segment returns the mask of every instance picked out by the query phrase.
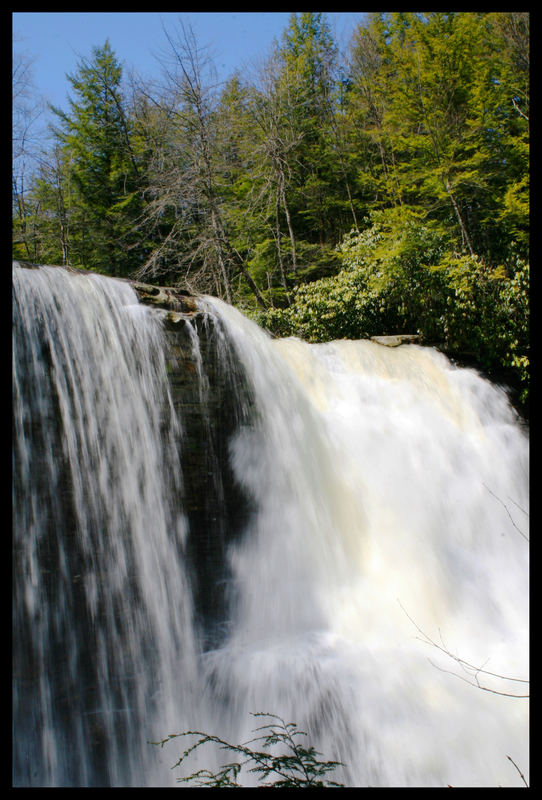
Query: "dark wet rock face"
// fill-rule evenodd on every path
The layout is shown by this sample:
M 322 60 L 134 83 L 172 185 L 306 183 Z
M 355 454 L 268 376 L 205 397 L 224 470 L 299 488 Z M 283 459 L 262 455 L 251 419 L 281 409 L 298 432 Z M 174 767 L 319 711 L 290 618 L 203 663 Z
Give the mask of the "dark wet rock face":
M 182 428 L 180 447 L 184 489 L 183 508 L 189 524 L 185 555 L 189 562 L 195 608 L 205 647 L 216 647 L 227 632 L 230 601 L 230 574 L 227 548 L 243 534 L 252 513 L 252 502 L 237 483 L 230 464 L 229 441 L 240 426 L 250 425 L 254 410 L 249 388 L 241 366 L 230 350 L 224 350 L 224 333 L 216 326 L 220 323 L 199 311 L 189 320 L 174 312 L 167 312 L 164 324 L 168 345 L 167 364 L 172 401 Z

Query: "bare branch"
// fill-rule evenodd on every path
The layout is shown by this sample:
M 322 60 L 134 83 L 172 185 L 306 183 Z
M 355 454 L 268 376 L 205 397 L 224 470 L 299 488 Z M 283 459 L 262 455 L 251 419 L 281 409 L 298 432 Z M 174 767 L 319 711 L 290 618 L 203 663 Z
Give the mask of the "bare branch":
M 528 784 L 523 774 L 513 759 L 508 755 L 507 756 L 507 757 L 511 762 L 514 766 L 518 772 L 524 784 L 528 787 Z
M 528 680 L 507 676 L 489 671 L 479 666 L 474 665 L 454 654 L 446 647 L 441 637 L 442 644 L 438 644 L 427 634 L 423 631 L 407 612 L 399 600 L 396 600 L 405 614 L 421 635 L 422 638 L 416 637 L 421 641 L 432 646 L 452 659 L 458 664 L 468 677 L 466 677 L 450 670 L 445 669 L 437 665 L 430 661 L 431 664 L 441 671 L 451 674 L 475 687 L 488 692 L 504 696 L 522 699 L 528 698 L 529 694 L 520 694 L 509 692 L 500 691 L 484 685 L 480 681 L 479 676 L 483 675 L 505 681 L 518 683 L 529 684 Z
M 517 104 L 515 97 L 512 97 L 512 103 L 517 112 L 528 122 L 529 122 L 529 116 L 528 116 L 521 110 Z
M 527 542 L 529 539 L 525 534 L 516 524 L 510 513 L 509 509 L 503 501 L 489 489 L 489 488 L 484 482 L 483 487 L 503 506 L 507 513 L 514 527 Z M 512 500 L 514 503 L 523 513 L 527 514 L 519 505 Z

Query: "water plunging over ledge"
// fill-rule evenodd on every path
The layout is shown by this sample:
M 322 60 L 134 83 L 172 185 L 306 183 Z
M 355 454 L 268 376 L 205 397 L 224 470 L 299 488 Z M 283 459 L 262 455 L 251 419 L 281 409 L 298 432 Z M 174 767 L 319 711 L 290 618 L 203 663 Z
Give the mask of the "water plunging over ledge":
M 140 304 L 129 282 L 54 268 L 26 269 L 14 266 L 14 463 L 13 782 L 19 786 L 173 786 L 180 772 L 170 769 L 185 744 L 158 749 L 147 742 L 192 728 L 217 733 L 235 743 L 246 740 L 255 726 L 249 712 L 270 711 L 297 723 L 321 753 L 346 765 L 335 778 L 353 786 L 522 786 L 508 755 L 528 774 L 527 700 L 506 696 L 527 693 L 526 685 L 494 676 L 528 679 L 528 441 L 503 393 L 472 370 L 456 368 L 439 352 L 412 344 L 390 349 L 369 341 L 309 345 L 294 339 L 274 341 L 232 307 L 210 298 L 199 301 L 200 310 L 164 326 L 164 314 Z M 226 757 L 207 751 L 188 766 L 216 768 Z

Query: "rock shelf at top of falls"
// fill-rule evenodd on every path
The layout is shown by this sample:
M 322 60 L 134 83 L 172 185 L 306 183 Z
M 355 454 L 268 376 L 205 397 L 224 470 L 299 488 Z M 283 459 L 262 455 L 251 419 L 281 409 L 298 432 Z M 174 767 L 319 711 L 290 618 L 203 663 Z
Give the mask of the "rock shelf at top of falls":
M 181 289 L 157 286 L 134 281 L 130 281 L 132 287 L 138 296 L 140 302 L 146 305 L 150 305 L 176 312 L 189 313 L 195 313 L 199 311 L 197 297 Z
M 198 313 L 199 309 L 197 295 L 177 287 L 163 287 L 127 278 L 120 278 L 115 279 L 127 281 L 136 293 L 140 303 L 185 315 Z M 91 271 L 69 266 L 49 265 L 58 267 L 74 274 L 97 274 Z M 38 269 L 41 265 L 19 260 L 15 263 L 22 267 L 32 269 Z M 170 322 L 176 322 L 176 318 L 172 316 Z

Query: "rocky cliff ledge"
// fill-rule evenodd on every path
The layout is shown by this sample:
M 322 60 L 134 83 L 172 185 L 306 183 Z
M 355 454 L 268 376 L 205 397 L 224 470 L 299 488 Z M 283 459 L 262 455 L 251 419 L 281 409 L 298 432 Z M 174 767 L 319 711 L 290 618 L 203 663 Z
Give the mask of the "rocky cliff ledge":
M 129 281 L 137 295 L 141 303 L 180 313 L 193 313 L 198 311 L 197 297 L 183 290 L 174 288 L 157 286 L 130 280 Z

